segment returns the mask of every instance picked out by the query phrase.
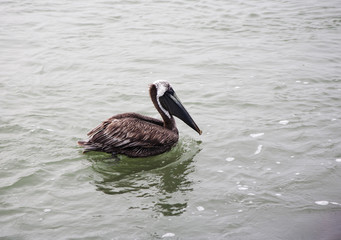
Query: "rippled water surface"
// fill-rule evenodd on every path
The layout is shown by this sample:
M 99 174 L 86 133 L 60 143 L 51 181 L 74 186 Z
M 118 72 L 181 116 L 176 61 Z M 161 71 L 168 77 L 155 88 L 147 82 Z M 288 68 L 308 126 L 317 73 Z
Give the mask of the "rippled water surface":
M 323 1 L 151 1 L 40 1 L 14 1 L 0 2 L 0 230 L 0 236 L 9 239 L 316 239 L 336 240 L 341 238 L 341 25 L 341 4 L 339 0 Z M 86 133 L 102 121 L 115 114 L 129 111 L 159 117 L 148 96 L 148 85 L 158 79 L 168 79 L 180 98 L 204 133 L 200 136 L 178 119 L 177 124 L 181 135 L 179 143 L 168 153 L 144 159 L 130 159 L 125 156 L 117 163 L 106 154 L 96 153 L 83 154 L 77 144 L 78 140 L 86 138 Z

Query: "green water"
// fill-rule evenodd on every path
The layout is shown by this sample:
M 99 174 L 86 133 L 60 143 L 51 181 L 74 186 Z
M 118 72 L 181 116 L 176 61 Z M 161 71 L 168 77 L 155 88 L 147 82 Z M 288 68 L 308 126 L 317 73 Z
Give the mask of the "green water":
M 250 1 L 246 2 L 203 1 L 107 1 L 98 0 L 86 2 L 6 1 L 0 3 L 0 236 L 5 239 L 279 239 L 320 239 L 333 240 L 341 238 L 341 139 L 340 135 L 341 107 L 341 29 L 341 2 Z M 86 133 L 104 120 L 118 113 L 135 112 L 159 118 L 148 95 L 148 85 L 158 79 L 168 79 L 184 105 L 203 132 L 201 136 L 179 120 L 177 124 L 180 134 L 180 141 L 170 152 L 146 159 L 132 159 L 122 156 L 119 162 L 102 153 L 83 154 L 76 141 L 86 138 Z

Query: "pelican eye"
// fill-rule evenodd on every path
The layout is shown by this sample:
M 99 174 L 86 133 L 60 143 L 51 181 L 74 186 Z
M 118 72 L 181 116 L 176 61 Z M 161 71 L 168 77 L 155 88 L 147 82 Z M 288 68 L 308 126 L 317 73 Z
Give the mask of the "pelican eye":
M 171 95 L 174 95 L 175 92 L 174 91 L 172 88 L 169 88 L 166 92 Z

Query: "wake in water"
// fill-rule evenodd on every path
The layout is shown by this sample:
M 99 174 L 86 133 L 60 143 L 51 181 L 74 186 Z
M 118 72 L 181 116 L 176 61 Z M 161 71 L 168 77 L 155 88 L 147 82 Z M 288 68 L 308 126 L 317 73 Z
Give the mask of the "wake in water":
M 88 155 L 88 159 L 92 162 L 92 167 L 97 174 L 94 183 L 98 189 L 108 194 L 118 194 L 133 191 L 140 191 L 148 186 L 155 186 L 163 176 L 170 172 L 176 172 L 173 177 L 176 178 L 188 174 L 188 169 L 191 168 L 191 163 L 196 155 L 200 150 L 200 142 L 187 138 L 183 138 L 179 142 L 171 151 L 160 155 L 146 158 L 129 158 L 120 154 L 120 161 L 118 162 L 114 159 L 108 158 L 109 154 L 94 154 Z
M 172 150 L 166 153 L 157 156 L 146 158 L 131 158 L 121 155 L 119 163 L 112 159 L 108 159 L 109 154 L 93 154 L 87 155 L 89 160 L 92 162 L 92 167 L 95 173 L 93 183 L 98 190 L 111 195 L 124 194 L 125 199 L 132 199 L 132 202 L 136 203 L 136 197 L 151 198 L 148 203 L 144 208 L 169 216 L 182 214 L 188 205 L 185 199 L 186 192 L 191 191 L 193 182 L 188 175 L 194 171 L 193 160 L 200 151 L 200 140 L 199 142 L 189 138 L 182 138 Z M 132 209 L 137 207 L 131 206 Z

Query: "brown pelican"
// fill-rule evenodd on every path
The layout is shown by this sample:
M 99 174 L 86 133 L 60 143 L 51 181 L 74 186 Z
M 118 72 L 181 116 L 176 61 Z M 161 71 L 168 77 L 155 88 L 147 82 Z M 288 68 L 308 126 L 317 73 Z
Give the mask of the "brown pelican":
M 117 154 L 123 154 L 132 157 L 146 157 L 161 154 L 171 149 L 178 141 L 178 131 L 176 127 L 174 116 L 178 117 L 194 130 L 201 134 L 202 132 L 193 120 L 176 95 L 172 87 L 167 81 L 159 80 L 150 85 L 149 91 L 151 99 L 155 107 L 162 117 L 163 121 L 135 113 L 126 113 L 115 115 L 102 123 L 88 133 L 89 141 L 79 141 L 78 144 L 85 148 L 84 152 L 91 151 L 100 151 L 110 153 L 114 156 Z

